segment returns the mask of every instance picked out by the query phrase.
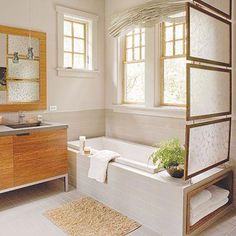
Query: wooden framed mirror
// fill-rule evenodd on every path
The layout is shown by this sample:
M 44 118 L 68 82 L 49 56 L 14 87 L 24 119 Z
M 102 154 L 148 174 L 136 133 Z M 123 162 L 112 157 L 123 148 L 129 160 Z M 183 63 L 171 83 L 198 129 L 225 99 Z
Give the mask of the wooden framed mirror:
M 18 111 L 37 110 L 42 110 L 46 109 L 46 37 L 46 33 L 4 26 L 0 26 L 0 112 Z

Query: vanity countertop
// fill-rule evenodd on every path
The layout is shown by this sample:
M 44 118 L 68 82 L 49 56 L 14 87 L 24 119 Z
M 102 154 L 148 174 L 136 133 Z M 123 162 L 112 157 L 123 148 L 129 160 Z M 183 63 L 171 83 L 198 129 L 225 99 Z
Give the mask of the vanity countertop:
M 16 128 L 11 128 L 5 125 L 0 125 L 0 136 L 12 135 L 19 134 L 26 132 L 30 132 L 45 131 L 49 130 L 58 129 L 68 128 L 68 125 L 64 124 L 57 123 L 51 122 L 43 122 L 43 125 L 39 126 L 32 127 L 20 128 L 14 129 Z

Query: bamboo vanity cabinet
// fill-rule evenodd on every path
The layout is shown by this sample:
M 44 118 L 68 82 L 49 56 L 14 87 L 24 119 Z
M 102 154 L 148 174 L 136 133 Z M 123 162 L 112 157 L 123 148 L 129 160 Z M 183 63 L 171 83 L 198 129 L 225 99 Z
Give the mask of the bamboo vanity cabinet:
M 21 186 L 30 185 L 40 182 L 44 182 L 51 179 L 62 177 L 67 178 L 67 128 L 59 128 L 58 129 L 34 131 L 25 131 L 14 135 L 4 136 L 0 136 L 0 146 L 1 150 L 0 155 L 0 192 L 4 192 L 4 190 L 10 190 Z

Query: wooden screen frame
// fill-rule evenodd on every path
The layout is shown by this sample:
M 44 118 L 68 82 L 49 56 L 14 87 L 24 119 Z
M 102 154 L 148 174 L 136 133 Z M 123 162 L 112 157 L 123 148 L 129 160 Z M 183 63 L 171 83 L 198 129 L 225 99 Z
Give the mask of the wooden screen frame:
M 210 118 L 219 116 L 230 115 L 232 114 L 232 71 L 229 69 L 224 69 L 222 68 L 209 66 L 192 64 L 187 64 L 186 73 L 187 78 L 186 79 L 186 89 L 187 95 L 186 102 L 187 106 L 186 113 L 186 120 L 188 121 L 200 119 Z M 230 108 L 229 111 L 210 114 L 201 115 L 195 116 L 191 116 L 190 112 L 191 104 L 191 96 L 190 91 L 191 83 L 190 72 L 191 68 L 202 69 L 212 71 L 226 72 L 229 73 L 229 90 L 230 94 L 229 99 L 229 104 Z
M 231 135 L 232 118 L 224 118 L 224 119 L 209 121 L 201 123 L 186 125 L 186 131 L 185 150 L 186 148 L 184 167 L 184 180 L 187 180 L 202 173 L 220 165 L 224 163 L 229 161 L 230 153 Z M 214 124 L 220 123 L 224 123 L 225 122 L 229 122 L 229 134 L 228 153 L 227 158 L 219 162 L 205 168 L 189 175 L 188 173 L 189 159 L 189 147 L 190 133 L 190 129 L 193 128 L 209 125 Z
M 42 32 L 33 31 L 25 29 L 11 27 L 5 26 L 0 25 L 0 33 L 8 35 L 13 35 L 29 37 L 30 33 L 32 38 L 36 38 L 38 39 L 40 44 L 39 57 L 39 101 L 33 102 L 27 102 L 3 104 L 0 104 L 0 112 L 13 112 L 20 111 L 41 110 L 45 110 L 47 107 L 47 88 L 46 67 L 46 33 Z
M 200 62 L 205 63 L 222 66 L 228 67 L 232 67 L 232 23 L 229 21 L 210 12 L 195 5 L 188 2 L 187 4 L 186 2 L 186 11 L 187 29 L 187 49 L 186 54 L 187 60 Z M 222 62 L 198 57 L 194 57 L 190 55 L 190 47 L 191 49 L 190 40 L 191 42 L 190 35 L 190 8 L 192 8 L 199 11 L 220 21 L 230 26 L 229 29 L 229 34 L 230 32 L 229 38 L 230 46 L 229 44 L 230 49 L 229 56 L 229 63 Z
M 186 213 L 186 234 L 190 234 L 202 226 L 211 219 L 217 215 L 218 215 L 218 213 L 229 207 L 233 202 L 233 172 L 231 169 L 230 171 L 203 185 L 196 189 L 194 189 L 191 191 L 187 193 Z M 190 201 L 193 196 L 207 188 L 224 179 L 227 179 L 229 187 L 230 194 L 229 195 L 229 202 L 219 208 L 213 212 L 209 214 L 197 222 L 193 225 L 190 225 Z
M 220 10 L 212 5 L 211 5 L 207 3 L 202 0 L 194 0 L 194 2 L 198 3 L 204 6 L 217 13 L 231 20 L 232 18 L 232 0 L 229 0 L 230 7 L 230 11 L 228 15 L 227 13 Z

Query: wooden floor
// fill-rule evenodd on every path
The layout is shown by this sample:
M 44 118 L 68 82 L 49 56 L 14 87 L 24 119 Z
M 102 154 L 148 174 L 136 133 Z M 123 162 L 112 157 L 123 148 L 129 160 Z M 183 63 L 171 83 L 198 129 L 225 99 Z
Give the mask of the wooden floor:
M 0 195 L 0 236 L 65 236 L 66 234 L 53 224 L 43 215 L 46 210 L 58 207 L 66 203 L 79 198 L 83 194 L 79 194 L 76 190 L 72 189 L 67 193 L 63 192 L 63 184 L 59 181 L 51 181 L 53 182 L 38 185 Z M 236 211 L 229 214 L 223 219 L 201 234 L 201 236 L 236 236 Z M 160 236 L 160 234 L 154 232 L 144 227 L 142 227 L 128 235 L 131 236 Z

